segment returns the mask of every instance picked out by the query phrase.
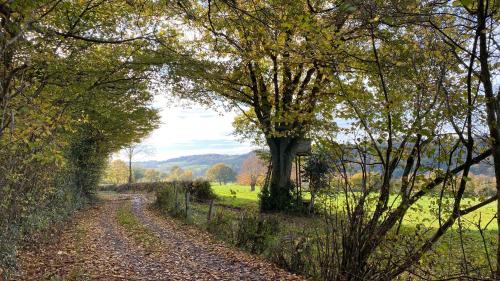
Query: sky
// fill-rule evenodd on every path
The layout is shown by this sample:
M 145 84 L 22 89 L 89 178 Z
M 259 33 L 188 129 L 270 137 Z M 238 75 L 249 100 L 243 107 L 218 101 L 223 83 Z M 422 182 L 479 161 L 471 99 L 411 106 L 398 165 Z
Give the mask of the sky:
M 181 156 L 218 153 L 216 154 L 243 154 L 251 151 L 252 147 L 250 143 L 242 143 L 238 141 L 236 137 L 232 135 L 233 131 L 232 122 L 237 113 L 233 112 L 217 112 L 212 109 L 208 109 L 198 105 L 183 105 L 179 102 L 173 102 L 162 96 L 157 96 L 153 105 L 160 110 L 161 120 L 161 125 L 146 138 L 141 142 L 151 151 L 146 154 L 140 154 L 134 157 L 134 161 L 157 160 L 164 160 Z M 124 158 L 122 152 L 117 158 Z

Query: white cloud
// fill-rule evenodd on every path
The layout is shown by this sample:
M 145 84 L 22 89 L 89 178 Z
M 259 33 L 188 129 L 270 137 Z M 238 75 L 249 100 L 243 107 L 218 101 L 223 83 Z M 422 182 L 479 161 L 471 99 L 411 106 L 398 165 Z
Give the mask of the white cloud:
M 188 155 L 216 153 L 221 154 L 242 154 L 252 150 L 250 143 L 239 143 L 232 134 L 233 130 L 232 125 L 236 113 L 232 112 L 228 112 L 221 114 L 214 110 L 205 108 L 198 105 L 192 105 L 187 107 L 179 102 L 174 105 L 168 105 L 169 101 L 165 97 L 157 96 L 154 106 L 161 110 L 161 124 L 159 128 L 152 132 L 150 136 L 145 139 L 142 143 L 153 148 L 153 152 L 148 155 L 138 155 L 134 161 L 149 160 L 163 160 L 176 157 Z

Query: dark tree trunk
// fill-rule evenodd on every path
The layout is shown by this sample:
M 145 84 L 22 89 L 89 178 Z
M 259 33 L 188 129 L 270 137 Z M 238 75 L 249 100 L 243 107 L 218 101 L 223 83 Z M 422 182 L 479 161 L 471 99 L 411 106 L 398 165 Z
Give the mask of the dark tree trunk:
M 500 97 L 494 93 L 490 68 L 487 33 L 485 31 L 487 27 L 488 8 L 483 1 L 478 1 L 478 5 L 477 14 L 478 24 L 476 36 L 479 36 L 479 46 L 480 74 L 480 79 L 483 85 L 486 101 L 487 120 L 491 139 L 492 139 L 491 146 L 494 165 L 497 194 L 497 226 L 500 227 L 500 198 L 500 113 Z M 500 230 L 497 233 L 497 242 L 498 242 L 496 254 L 497 259 L 496 268 L 496 279 L 500 281 Z
M 293 200 L 291 192 L 292 187 L 291 178 L 290 180 L 291 175 L 293 160 L 295 156 L 295 152 L 297 145 L 297 138 L 287 137 L 282 137 L 278 138 L 268 138 L 267 141 L 270 149 L 272 166 L 271 177 L 269 184 L 269 198 L 265 199 L 267 202 L 261 206 L 264 211 L 283 211 L 289 208 Z
M 252 192 L 255 191 L 255 185 L 257 184 L 253 183 L 249 186 L 251 186 L 251 190 Z

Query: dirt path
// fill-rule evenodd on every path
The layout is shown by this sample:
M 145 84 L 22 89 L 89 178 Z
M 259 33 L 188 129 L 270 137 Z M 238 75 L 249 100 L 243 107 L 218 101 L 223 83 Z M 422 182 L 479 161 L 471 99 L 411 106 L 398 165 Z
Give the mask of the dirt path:
M 301 278 L 286 272 L 261 259 L 236 250 L 212 239 L 208 234 L 193 227 L 184 225 L 169 218 L 161 217 L 146 207 L 150 204 L 145 196 L 132 194 L 109 197 L 104 203 L 87 211 L 79 213 L 63 232 L 56 243 L 42 246 L 36 249 L 22 251 L 19 259 L 20 275 L 16 280 L 303 280 Z M 141 245 L 129 231 L 117 222 L 117 209 L 131 204 L 132 215 L 154 240 L 152 248 Z

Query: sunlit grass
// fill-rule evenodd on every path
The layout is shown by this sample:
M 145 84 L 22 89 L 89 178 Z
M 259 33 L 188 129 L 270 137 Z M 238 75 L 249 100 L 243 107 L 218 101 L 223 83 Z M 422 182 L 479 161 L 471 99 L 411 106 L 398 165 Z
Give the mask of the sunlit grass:
M 218 203 L 233 207 L 239 207 L 243 208 L 248 207 L 257 207 L 259 198 L 260 188 L 257 185 L 255 191 L 251 191 L 250 186 L 245 185 L 241 185 L 234 183 L 229 183 L 225 185 L 220 185 L 217 183 L 211 183 L 212 188 L 218 197 L 219 198 Z
M 451 212 L 453 205 L 453 198 L 445 197 L 444 196 L 440 205 L 439 203 L 439 196 L 424 196 L 410 207 L 403 220 L 403 225 L 412 226 L 422 225 L 422 226 L 435 228 L 440 226 L 439 218 L 441 213 L 441 224 L 445 221 Z M 496 211 L 496 203 L 491 203 L 473 212 L 468 214 L 461 218 L 462 226 L 467 229 L 476 229 L 479 224 L 483 227 L 495 217 Z M 341 194 L 327 201 L 330 208 L 341 210 L 345 207 L 346 203 L 345 195 Z M 482 202 L 477 198 L 463 198 L 461 202 L 461 210 Z M 401 198 L 396 195 L 391 195 L 388 204 L 390 209 L 394 209 L 399 205 Z M 378 199 L 375 193 L 368 199 L 367 204 L 372 212 L 374 210 Z M 493 222 L 488 225 L 488 230 L 497 229 L 497 223 Z M 456 222 L 455 227 L 458 226 Z M 439 204 L 441 209 L 438 208 Z
M 461 218 L 462 231 L 458 231 L 459 227 L 458 222 L 442 236 L 429 253 L 423 256 L 420 262 L 422 267 L 434 272 L 444 273 L 456 270 L 463 254 L 467 254 L 467 262 L 472 266 L 476 266 L 485 272 L 489 263 L 495 263 L 495 259 L 487 260 L 486 251 L 493 254 L 496 247 L 496 221 L 492 222 L 487 229 L 481 232 L 473 225 L 480 217 L 484 224 L 495 216 L 496 207 L 494 203 L 477 210 L 473 213 Z M 233 233 L 235 224 L 240 219 L 243 212 L 258 212 L 260 188 L 252 192 L 249 186 L 232 183 L 224 185 L 212 182 L 212 187 L 218 198 L 215 202 L 229 207 L 214 206 L 211 222 L 207 220 L 207 216 L 209 207 L 208 203 L 192 202 L 192 215 L 189 221 L 204 229 L 209 229 L 215 236 L 224 241 L 229 241 L 234 238 Z M 405 244 L 419 246 L 436 233 L 439 222 L 437 218 L 438 197 L 432 196 L 425 196 L 416 204 L 410 208 L 403 221 L 401 227 L 394 227 L 388 234 L 382 247 L 393 253 L 403 253 Z M 275 218 L 279 223 L 279 231 L 273 235 L 273 239 L 277 240 L 295 235 L 305 235 L 312 239 L 328 227 L 320 216 L 296 216 L 283 213 L 272 213 L 265 216 Z M 346 200 L 340 191 L 337 196 L 328 196 L 328 207 L 332 210 L 345 208 Z M 368 209 L 373 211 L 376 203 L 378 194 L 373 192 L 367 203 Z M 481 199 L 466 198 L 462 199 L 462 208 L 479 203 Z M 395 195 L 391 195 L 389 204 L 393 210 L 401 200 Z M 453 200 L 444 198 L 443 206 L 451 206 Z M 443 208 L 444 218 L 449 214 L 449 208 Z M 323 204 L 318 199 L 318 205 Z
M 217 183 L 212 183 L 212 188 L 219 198 L 218 203 L 229 206 L 242 208 L 253 207 L 258 207 L 259 199 L 260 187 L 257 186 L 255 191 L 251 191 L 250 186 L 233 183 L 229 183 L 225 185 L 220 185 Z M 405 217 L 403 225 L 414 226 L 421 224 L 427 227 L 438 227 L 439 223 L 438 216 L 439 212 L 438 203 L 439 198 L 435 196 L 424 196 L 415 204 L 411 207 Z M 464 228 L 475 229 L 480 219 L 482 228 L 495 217 L 496 211 L 496 203 L 492 203 L 461 218 Z M 345 206 L 345 196 L 338 196 L 328 200 L 330 207 L 341 209 Z M 443 198 L 443 206 L 441 210 L 442 218 L 446 219 L 446 214 L 449 214 L 453 202 L 451 198 Z M 479 198 L 464 198 L 461 204 L 463 209 L 481 202 Z M 396 207 L 400 201 L 399 197 L 391 194 L 389 206 Z M 497 229 L 497 223 L 493 222 L 488 225 L 489 230 Z M 376 196 L 372 196 L 372 200 L 371 205 L 375 206 Z

